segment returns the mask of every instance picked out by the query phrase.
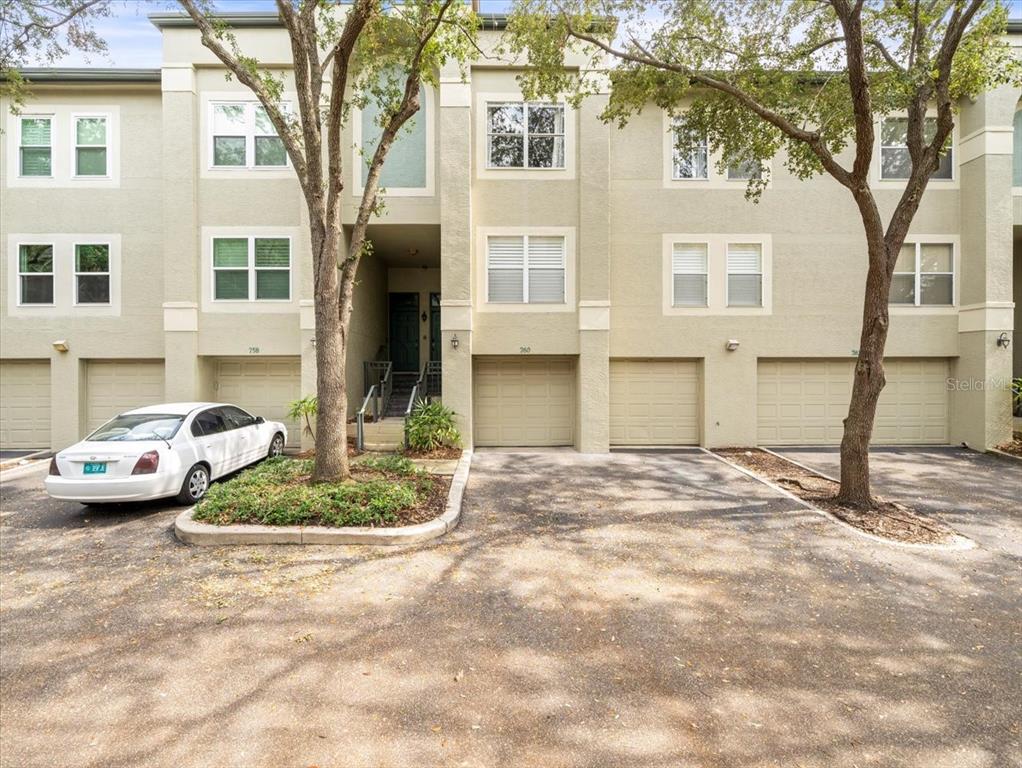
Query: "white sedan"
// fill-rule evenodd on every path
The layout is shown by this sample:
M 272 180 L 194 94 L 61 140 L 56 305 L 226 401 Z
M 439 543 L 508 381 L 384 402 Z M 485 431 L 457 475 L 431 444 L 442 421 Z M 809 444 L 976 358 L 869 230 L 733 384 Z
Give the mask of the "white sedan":
M 282 423 L 266 421 L 233 405 L 214 403 L 172 403 L 135 409 L 117 416 L 83 440 L 57 453 L 52 460 L 44 488 L 52 498 L 92 504 L 135 501 L 174 497 L 182 504 L 194 504 L 205 495 L 211 481 L 264 458 L 281 455 L 286 443 L 287 429 Z

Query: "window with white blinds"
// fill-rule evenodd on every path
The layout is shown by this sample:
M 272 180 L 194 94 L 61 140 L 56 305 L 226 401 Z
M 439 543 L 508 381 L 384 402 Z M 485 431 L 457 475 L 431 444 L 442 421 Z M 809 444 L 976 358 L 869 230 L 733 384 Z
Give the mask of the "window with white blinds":
M 707 243 L 675 243 L 672 252 L 672 282 L 673 288 L 672 305 L 676 307 L 707 307 Z
M 729 243 L 727 247 L 727 306 L 732 307 L 762 307 L 762 246 L 758 243 Z
M 565 238 L 561 236 L 488 236 L 487 241 L 487 301 L 492 303 L 562 304 L 565 300 Z

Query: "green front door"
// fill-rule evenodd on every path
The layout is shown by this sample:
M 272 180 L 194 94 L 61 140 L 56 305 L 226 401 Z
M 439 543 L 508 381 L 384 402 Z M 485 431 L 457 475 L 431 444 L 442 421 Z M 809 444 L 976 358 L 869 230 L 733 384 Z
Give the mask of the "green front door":
M 415 293 L 389 293 L 389 322 L 390 354 L 395 371 L 400 372 L 419 371 L 419 295 Z
M 440 319 L 441 315 L 440 300 L 440 294 L 436 293 L 430 293 L 430 361 L 441 361 L 441 334 Z

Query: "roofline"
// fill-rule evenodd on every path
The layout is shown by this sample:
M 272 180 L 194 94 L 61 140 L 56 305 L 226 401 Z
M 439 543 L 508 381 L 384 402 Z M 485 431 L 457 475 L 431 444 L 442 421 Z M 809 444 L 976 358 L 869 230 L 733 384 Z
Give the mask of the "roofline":
M 1022 34 L 1022 19 L 1014 19 L 1007 22 L 1007 34 Z
M 79 83 L 84 82 L 107 83 L 159 83 L 161 79 L 161 70 L 157 68 L 153 69 L 129 68 L 23 68 L 18 70 L 19 74 L 28 82 L 69 82 Z
M 258 11 L 248 11 L 219 14 L 215 15 L 217 19 L 232 27 L 284 27 L 283 22 L 278 14 Z M 179 27 L 192 28 L 196 26 L 194 21 L 187 13 L 163 12 L 148 13 L 148 20 L 158 29 Z

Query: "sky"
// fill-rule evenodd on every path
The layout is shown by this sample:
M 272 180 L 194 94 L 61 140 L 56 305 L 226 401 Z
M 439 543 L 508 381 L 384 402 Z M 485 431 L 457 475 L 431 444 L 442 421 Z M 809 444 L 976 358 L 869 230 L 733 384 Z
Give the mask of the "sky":
M 180 11 L 180 6 L 173 0 L 113 0 L 110 16 L 97 20 L 94 28 L 108 44 L 108 54 L 100 56 L 94 55 L 86 57 L 79 52 L 73 52 L 51 65 L 59 67 L 95 67 L 156 68 L 161 65 L 161 45 L 160 32 L 147 20 L 147 14 L 154 12 Z M 217 7 L 225 11 L 275 11 L 275 0 L 216 0 Z M 484 12 L 502 12 L 508 10 L 510 0 L 480 0 L 480 9 Z
M 157 68 L 161 63 L 161 49 L 160 32 L 147 20 L 147 13 L 178 10 L 179 6 L 172 0 L 113 0 L 110 16 L 96 21 L 96 30 L 107 42 L 109 50 L 106 55 L 85 57 L 76 51 L 53 64 L 53 66 L 84 67 Z M 273 0 L 217 0 L 217 6 L 226 11 L 273 11 L 275 7 Z M 506 12 L 510 0 L 479 0 L 482 12 Z M 1009 0 L 1011 18 L 1022 19 L 1022 0 Z

